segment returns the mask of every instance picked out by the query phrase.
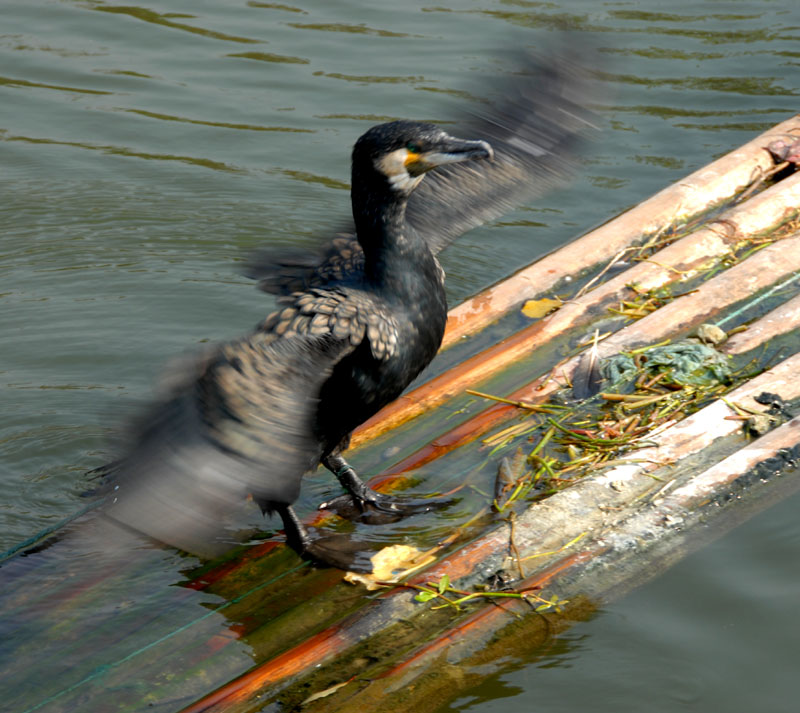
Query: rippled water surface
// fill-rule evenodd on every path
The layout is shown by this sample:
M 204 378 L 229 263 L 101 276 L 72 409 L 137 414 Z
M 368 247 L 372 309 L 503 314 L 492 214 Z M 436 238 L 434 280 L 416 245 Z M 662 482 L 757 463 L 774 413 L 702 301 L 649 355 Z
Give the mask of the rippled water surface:
M 0 438 L 4 480 L 0 500 L 0 547 L 8 547 L 77 510 L 84 470 L 102 464 L 115 415 L 146 394 L 164 360 L 200 342 L 230 337 L 249 329 L 273 304 L 235 271 L 246 250 L 262 244 L 311 246 L 348 216 L 349 151 L 356 137 L 374 123 L 394 118 L 450 119 L 478 106 L 477 81 L 509 71 L 509 47 L 553 45 L 559 29 L 570 28 L 575 49 L 589 44 L 599 57 L 606 91 L 597 109 L 604 132 L 586 156 L 584 172 L 571 186 L 466 236 L 442 256 L 452 304 L 730 150 L 798 110 L 800 6 L 792 0 L 629 2 L 495 0 L 391 3 L 302 1 L 168 0 L 144 6 L 89 0 L 5 0 L 0 25 L 0 341 Z M 787 687 L 798 662 L 797 647 L 784 649 L 785 637 L 800 634 L 786 603 L 799 592 L 798 568 L 782 566 L 800 558 L 797 498 L 683 564 L 680 577 L 673 573 L 573 631 L 543 660 L 510 663 L 475 695 L 463 697 L 453 710 L 711 710 L 748 710 L 793 711 Z M 724 695 L 740 690 L 745 676 L 758 696 Z M 765 553 L 782 553 L 765 568 Z M 610 690 L 612 706 L 596 704 Z M 761 637 L 752 648 L 753 620 Z

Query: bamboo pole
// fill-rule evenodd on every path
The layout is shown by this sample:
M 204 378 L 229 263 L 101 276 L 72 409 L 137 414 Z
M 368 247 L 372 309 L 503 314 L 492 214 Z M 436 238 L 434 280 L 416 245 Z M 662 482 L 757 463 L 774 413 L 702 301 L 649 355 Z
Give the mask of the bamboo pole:
M 653 344 L 685 333 L 702 323 L 713 319 L 725 309 L 744 300 L 750 295 L 773 285 L 800 269 L 800 236 L 796 235 L 767 247 L 704 284 L 696 291 L 678 298 L 601 342 L 599 346 L 600 357 L 608 357 L 623 351 L 647 344 Z M 439 437 L 385 471 L 385 475 L 393 475 L 413 470 L 478 437 L 518 412 L 515 406 L 497 403 Z M 569 383 L 579 361 L 579 357 L 573 357 L 558 365 L 551 372 L 552 376 L 538 378 L 509 395 L 507 399 L 538 404 L 545 401 L 560 388 Z
M 800 116 L 796 115 L 774 127 L 737 149 L 670 186 L 576 241 L 572 242 L 458 306 L 450 312 L 443 348 L 449 347 L 465 336 L 480 330 L 514 307 L 553 288 L 566 277 L 607 261 L 644 235 L 656 234 L 670 224 L 706 211 L 712 207 L 732 198 L 749 186 L 773 166 L 773 160 L 765 149 L 772 140 L 800 132 Z
M 765 343 L 771 339 L 783 335 L 800 328 L 800 294 L 792 299 L 776 308 L 750 326 L 743 332 L 734 335 L 721 347 L 721 351 L 731 354 L 739 354 L 748 352 Z
M 506 600 L 480 608 L 465 620 L 404 657 L 388 670 L 363 682 L 358 689 L 351 685 L 316 703 L 313 713 L 360 713 L 404 711 L 440 705 L 452 699 L 455 692 L 463 688 L 465 675 L 474 683 L 487 674 L 473 675 L 474 667 L 505 657 L 509 650 L 532 650 L 531 642 L 546 641 L 554 631 L 566 628 L 588 601 L 608 601 L 644 581 L 736 523 L 733 518 L 746 516 L 800 486 L 798 473 L 780 476 L 780 465 L 789 465 L 783 454 L 800 449 L 800 419 L 793 419 L 655 501 L 635 510 L 607 536 L 601 532 L 583 542 L 581 548 L 557 560 L 519 584 L 518 589 L 544 587 L 580 604 L 562 617 L 533 617 L 516 600 Z M 741 506 L 735 496 L 744 493 L 758 501 L 742 514 L 736 512 Z M 773 475 L 784 480 L 769 493 L 763 481 Z M 508 615 L 527 616 L 527 624 L 521 625 Z
M 515 545 L 522 561 L 544 551 L 550 553 L 523 586 L 553 585 L 556 577 L 585 575 L 589 563 L 606 554 L 609 545 L 596 535 L 593 543 L 562 556 L 557 546 L 573 540 L 583 532 L 615 533 L 614 538 L 621 538 L 626 523 L 632 523 L 630 505 L 641 502 L 643 494 L 662 490 L 664 484 L 643 474 L 698 452 L 741 428 L 741 422 L 726 419 L 732 410 L 722 399 L 657 435 L 657 448 L 641 450 L 630 456 L 646 463 L 631 463 L 583 480 L 568 489 L 530 507 L 517 519 Z M 325 630 L 296 647 L 259 666 L 184 709 L 181 713 L 246 713 L 264 705 L 263 690 L 271 686 L 273 695 L 283 689 L 299 676 L 305 676 L 400 619 L 406 622 L 427 610 L 415 604 L 405 589 L 395 588 L 338 624 Z M 411 585 L 438 580 L 446 575 L 460 586 L 472 586 L 487 575 L 508 565 L 510 526 L 504 523 L 410 580 Z M 708 499 L 717 483 L 724 491 L 735 480 L 727 466 L 733 462 L 750 468 L 755 460 L 769 458 L 779 449 L 800 441 L 800 419 L 794 419 L 728 459 L 699 478 L 697 487 L 687 490 L 684 480 L 671 499 L 688 508 L 692 497 Z M 726 400 L 745 404 L 748 408 L 765 409 L 752 398 L 765 390 L 782 394 L 787 399 L 800 398 L 800 380 L 795 379 L 800 367 L 800 354 L 795 355 L 730 393 Z M 451 641 L 455 634 L 467 632 L 469 627 L 441 635 L 439 643 Z M 341 676 L 346 680 L 350 673 L 343 663 Z M 387 711 L 394 710 L 391 700 L 383 700 Z M 417 652 L 408 661 L 419 658 Z
M 534 323 L 407 393 L 383 409 L 354 433 L 351 444 L 355 447 L 418 416 L 439 404 L 490 377 L 558 335 L 586 323 L 610 305 L 636 297 L 631 284 L 644 291 L 651 290 L 688 279 L 720 258 L 729 254 L 733 246 L 742 239 L 767 232 L 784 222 L 791 215 L 796 214 L 800 205 L 800 172 L 773 186 L 743 204 L 725 212 L 708 225 L 675 242 L 643 262 L 639 263 L 580 297 L 567 302 L 552 314 Z M 583 245 L 583 238 L 576 241 L 576 245 Z

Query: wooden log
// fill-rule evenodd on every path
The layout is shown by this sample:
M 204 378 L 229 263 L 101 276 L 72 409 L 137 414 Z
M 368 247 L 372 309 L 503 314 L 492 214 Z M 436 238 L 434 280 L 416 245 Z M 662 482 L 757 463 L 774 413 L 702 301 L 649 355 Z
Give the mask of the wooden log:
M 800 132 L 800 116 L 796 115 L 770 129 L 746 144 L 670 186 L 576 241 L 572 242 L 458 306 L 450 313 L 443 347 L 447 348 L 465 336 L 483 328 L 509 310 L 525 301 L 552 289 L 566 277 L 605 262 L 644 235 L 656 234 L 667 226 L 706 211 L 712 207 L 732 198 L 749 186 L 773 166 L 773 161 L 765 148 L 772 140 Z
M 600 357 L 606 357 L 647 344 L 652 344 L 686 333 L 703 322 L 712 320 L 727 308 L 746 299 L 750 295 L 779 282 L 800 269 L 800 236 L 796 235 L 765 248 L 701 286 L 697 291 L 680 297 L 651 314 L 614 334 L 599 345 Z M 386 476 L 401 473 L 415 469 L 480 436 L 517 413 L 517 407 L 498 403 L 444 434 L 385 471 Z M 550 376 L 539 378 L 508 395 L 508 399 L 536 404 L 545 402 L 555 391 L 569 383 L 580 358 L 574 357 L 556 366 Z
M 734 335 L 721 347 L 721 351 L 731 354 L 738 354 L 750 351 L 760 346 L 775 337 L 800 329 L 800 295 L 776 308 L 750 326 L 745 331 Z
M 492 670 L 487 664 L 506 657 L 509 650 L 530 651 L 583 614 L 587 601 L 598 603 L 608 601 L 647 580 L 741 520 L 800 487 L 798 472 L 781 475 L 781 465 L 791 465 L 783 454 L 800 450 L 800 418 L 795 419 L 766 435 L 702 473 L 691 478 L 672 492 L 631 512 L 612 531 L 600 532 L 582 542 L 581 547 L 553 562 L 519 584 L 518 589 L 544 587 L 577 604 L 567 608 L 566 616 L 534 616 L 514 599 L 487 604 L 444 633 L 405 656 L 391 668 L 367 679 L 358 689 L 351 685 L 316 703 L 314 713 L 392 713 L 442 705 L 464 686 L 465 678 L 473 685 L 488 674 L 475 674 L 475 669 Z M 776 485 L 762 482 L 771 476 L 784 481 Z M 748 507 L 743 508 L 738 496 L 748 495 Z
M 613 532 L 615 541 L 626 542 L 626 537 L 636 537 L 636 513 L 631 515 L 630 505 L 641 502 L 643 493 L 662 490 L 664 483 L 644 475 L 671 461 L 687 458 L 741 428 L 741 422 L 726 419 L 733 411 L 721 399 L 658 435 L 658 448 L 637 451 L 630 458 L 648 462 L 620 466 L 583 481 L 529 508 L 515 522 L 515 543 L 521 559 L 552 551 L 520 587 L 555 586 L 557 578 L 583 578 L 589 563 L 613 551 L 602 538 L 602 533 Z M 181 713 L 243 713 L 257 710 L 264 705 L 264 687 L 272 687 L 272 694 L 285 689 L 293 678 L 308 674 L 386 628 L 390 622 L 401 619 L 406 621 L 427 611 L 412 601 L 407 591 L 397 587 L 342 621 L 283 654 L 255 668 L 187 708 Z M 462 587 L 473 586 L 489 573 L 506 567 L 509 550 L 510 526 L 505 523 L 452 554 L 409 582 L 418 584 L 438 580 L 445 575 Z M 701 477 L 696 488 L 686 491 L 684 483 L 672 495 L 687 508 L 691 497 L 709 498 L 715 483 L 726 489 L 736 478 L 728 466 L 734 462 L 749 469 L 758 459 L 770 457 L 779 449 L 800 441 L 800 419 L 796 419 L 745 448 L 746 456 L 734 455 Z M 796 378 L 800 365 L 799 353 L 730 393 L 727 399 L 757 409 L 765 409 L 752 398 L 764 390 L 780 393 L 787 399 L 800 397 L 800 382 Z M 422 653 L 433 653 L 460 634 L 474 636 L 469 625 L 442 635 L 434 644 L 415 653 L 407 662 L 418 663 Z M 559 547 L 584 532 L 599 533 L 589 544 L 559 555 Z M 409 709 L 391 707 L 403 697 L 383 699 L 384 711 Z M 489 627 L 497 626 L 489 607 L 480 615 Z M 573 592 L 559 590 L 560 596 L 573 597 Z M 343 681 L 351 675 L 343 664 Z M 624 555 L 626 550 L 620 546 L 615 555 Z M 408 663 L 395 669 L 400 675 Z M 632 532 L 624 535 L 626 525 Z
M 364 424 L 354 433 L 351 444 L 355 447 L 414 418 L 495 374 L 556 336 L 588 322 L 603 310 L 619 301 L 633 299 L 636 295 L 628 285 L 635 284 L 642 290 L 651 290 L 687 279 L 729 253 L 733 245 L 744 238 L 768 232 L 797 213 L 800 202 L 800 172 L 775 185 L 741 205 L 726 211 L 708 225 L 675 242 L 646 261 L 639 263 L 580 297 L 567 302 L 552 314 L 461 363 L 400 397 Z M 583 238 L 576 241 L 576 245 L 583 244 Z

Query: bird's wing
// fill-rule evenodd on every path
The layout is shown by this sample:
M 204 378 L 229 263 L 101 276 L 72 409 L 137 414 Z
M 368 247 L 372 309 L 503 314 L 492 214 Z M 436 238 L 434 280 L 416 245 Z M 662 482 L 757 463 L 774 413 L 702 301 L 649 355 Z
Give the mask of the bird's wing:
M 368 293 L 317 290 L 312 294 L 296 295 L 292 303 L 279 313 L 273 327 L 207 351 L 191 368 L 184 361 L 183 374 L 170 380 L 169 391 L 141 419 L 124 454 L 115 464 L 106 489 L 111 491 L 102 510 L 107 518 L 155 539 L 196 554 L 212 555 L 231 545 L 223 540 L 227 516 L 241 507 L 249 493 L 260 504 L 290 504 L 298 497 L 303 474 L 318 464 L 321 453 L 314 429 L 320 391 L 336 364 L 366 338 L 378 359 L 391 353 L 398 338 L 393 320 L 379 316 L 388 312 Z
M 258 334 L 224 345 L 205 357 L 202 365 L 143 415 L 122 458 L 115 465 L 110 480 L 110 493 L 102 510 L 108 518 L 152 538 L 198 555 L 217 554 L 228 516 L 241 507 L 250 492 L 260 500 L 288 504 L 298 496 L 302 474 L 316 464 L 320 454 L 312 432 L 319 390 L 343 351 L 350 345 L 328 339 L 280 339 L 272 335 Z
M 375 295 L 357 288 L 341 287 L 337 289 L 312 288 L 305 292 L 292 294 L 284 308 L 269 315 L 259 328 L 265 331 L 290 337 L 300 334 L 313 338 L 329 334 L 336 339 L 348 341 L 354 348 L 367 337 L 373 356 L 377 359 L 385 359 L 395 354 L 398 337 L 398 325 L 389 308 Z
M 246 262 L 243 273 L 246 277 L 257 280 L 259 289 L 270 294 L 285 295 L 315 287 L 358 281 L 363 274 L 364 255 L 352 226 L 341 232 L 332 240 L 325 244 L 318 250 L 298 248 L 263 248 L 254 252 Z
M 410 197 L 407 212 L 407 220 L 426 240 L 435 254 L 462 234 L 564 184 L 577 168 L 580 149 L 589 133 L 594 129 L 591 112 L 585 106 L 593 87 L 585 70 L 564 56 L 555 55 L 542 60 L 527 54 L 518 72 L 501 81 L 491 92 L 499 98 L 472 119 L 457 127 L 458 135 L 473 136 L 488 141 L 494 151 L 494 160 L 453 164 L 431 172 Z
M 434 255 L 465 232 L 563 184 L 575 169 L 581 146 L 592 129 L 592 113 L 585 107 L 594 89 L 585 70 L 561 54 L 540 59 L 527 53 L 518 63 L 520 69 L 484 93 L 498 97 L 488 109 L 458 127 L 458 134 L 487 140 L 494 150 L 495 160 L 454 164 L 432 171 L 411 195 L 407 210 L 407 222 L 426 240 Z M 256 253 L 244 271 L 247 276 L 259 281 L 259 288 L 271 294 L 287 294 L 293 291 L 358 278 L 363 270 L 363 252 L 350 225 L 318 251 L 264 249 Z

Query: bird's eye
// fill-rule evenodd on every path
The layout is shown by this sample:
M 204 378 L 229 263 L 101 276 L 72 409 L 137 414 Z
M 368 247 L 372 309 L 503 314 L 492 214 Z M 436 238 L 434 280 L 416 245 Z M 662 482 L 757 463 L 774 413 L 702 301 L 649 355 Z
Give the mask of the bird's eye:
M 406 149 L 411 153 L 420 153 L 421 151 L 419 145 L 413 142 L 409 142 L 406 146 Z

